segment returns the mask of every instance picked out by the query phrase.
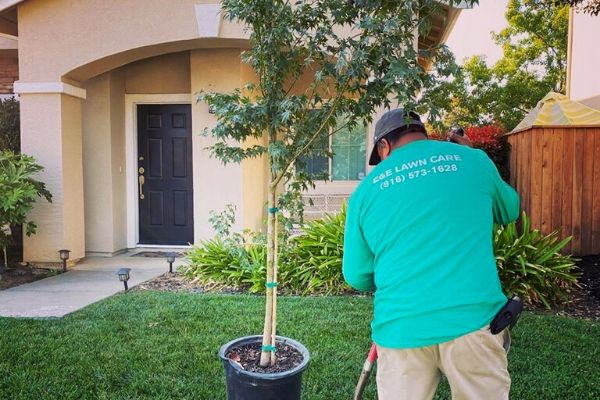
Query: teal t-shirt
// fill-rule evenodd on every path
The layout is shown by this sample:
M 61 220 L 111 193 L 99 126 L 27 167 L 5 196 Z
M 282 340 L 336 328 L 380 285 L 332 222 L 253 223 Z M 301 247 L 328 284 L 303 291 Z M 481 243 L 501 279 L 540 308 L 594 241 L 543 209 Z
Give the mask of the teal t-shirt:
M 372 339 L 380 346 L 391 348 L 413 348 L 446 342 L 476 330 L 488 324 L 506 301 L 497 273 L 492 241 L 493 222 L 508 224 L 519 216 L 519 197 L 515 190 L 502 180 L 495 166 L 484 152 L 448 142 L 418 140 L 407 144 L 395 150 L 364 179 L 350 198 L 345 232 L 343 266 L 344 277 L 351 286 L 362 291 L 374 291 L 374 318 L 372 322 Z

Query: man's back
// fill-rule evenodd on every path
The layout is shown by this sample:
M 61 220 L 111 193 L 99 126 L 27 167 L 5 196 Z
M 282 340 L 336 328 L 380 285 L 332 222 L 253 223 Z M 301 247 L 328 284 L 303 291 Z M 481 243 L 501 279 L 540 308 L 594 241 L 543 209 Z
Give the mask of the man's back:
M 359 290 L 375 290 L 375 314 L 372 326 L 374 341 L 385 348 L 414 348 L 448 341 L 478 329 L 489 322 L 506 300 L 498 280 L 492 246 L 492 225 L 494 221 L 504 223 L 516 219 L 519 210 L 517 193 L 501 180 L 494 165 L 483 152 L 445 142 L 418 140 L 398 148 L 365 178 L 350 200 L 345 242 L 344 273 L 347 281 Z

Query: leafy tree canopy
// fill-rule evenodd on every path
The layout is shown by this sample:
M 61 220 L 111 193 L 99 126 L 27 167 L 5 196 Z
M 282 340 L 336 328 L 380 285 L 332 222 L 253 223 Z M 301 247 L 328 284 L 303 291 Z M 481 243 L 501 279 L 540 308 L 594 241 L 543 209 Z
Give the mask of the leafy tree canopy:
M 558 4 L 567 4 L 572 6 L 579 10 L 583 11 L 584 13 L 588 13 L 596 16 L 600 14 L 600 0 L 555 0 L 554 2 Z
M 371 122 L 374 111 L 381 106 L 389 107 L 395 99 L 400 106 L 410 110 L 416 109 L 420 95 L 436 85 L 436 77 L 428 74 L 418 63 L 415 34 L 427 31 L 432 17 L 441 10 L 442 4 L 432 0 L 407 1 L 343 0 L 297 1 L 271 0 L 224 0 L 223 7 L 226 17 L 243 23 L 249 27 L 251 46 L 241 57 L 256 72 L 256 81 L 247 83 L 242 89 L 229 93 L 202 93 L 199 99 L 211 105 L 217 118 L 217 124 L 212 130 L 212 135 L 219 140 L 211 149 L 212 153 L 226 163 L 267 155 L 271 173 L 269 185 L 274 188 L 286 181 L 290 190 L 279 198 L 279 206 L 298 210 L 298 193 L 312 184 L 311 178 L 295 169 L 300 156 L 313 150 L 318 138 L 344 129 Z M 441 76 L 452 71 L 440 71 Z M 268 142 L 261 142 L 265 134 Z
M 550 91 L 564 92 L 566 79 L 567 40 L 568 22 L 568 6 L 558 5 L 551 1 L 543 2 L 536 0 L 510 0 L 505 15 L 509 26 L 493 36 L 494 41 L 503 48 L 503 56 L 494 66 L 488 66 L 484 56 L 475 56 L 465 61 L 458 70 L 454 79 L 445 81 L 429 94 L 431 100 L 444 110 L 442 119 L 437 121 L 436 126 L 445 128 L 449 125 L 477 125 L 500 124 L 507 132 L 514 128 L 531 108 Z M 436 62 L 435 68 L 447 69 L 455 61 L 450 57 L 446 57 Z

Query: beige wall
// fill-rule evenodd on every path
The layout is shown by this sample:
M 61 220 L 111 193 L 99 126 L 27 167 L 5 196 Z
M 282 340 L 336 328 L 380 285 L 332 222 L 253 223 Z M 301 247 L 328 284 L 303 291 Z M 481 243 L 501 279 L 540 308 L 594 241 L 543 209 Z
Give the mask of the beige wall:
M 215 116 L 208 113 L 208 106 L 204 103 L 194 103 L 192 105 L 194 198 L 194 211 L 195 229 L 194 236 L 196 241 L 212 237 L 214 233 L 208 223 L 210 210 L 219 212 L 223 210 L 226 204 L 233 204 L 237 207 L 236 229 L 242 229 L 243 223 L 240 216 L 244 215 L 243 198 L 243 176 L 241 164 L 229 164 L 225 167 L 219 160 L 212 158 L 207 148 L 216 142 L 213 138 L 200 135 L 205 127 L 212 128 L 216 122 Z M 197 93 L 201 91 L 212 91 L 225 92 L 240 87 L 240 49 L 215 49 L 213 50 L 196 50 L 191 52 L 191 83 L 192 93 Z
M 248 228 L 256 231 L 264 229 L 264 221 L 266 217 L 267 184 L 269 176 L 267 158 L 265 156 L 257 158 L 244 160 L 241 165 L 243 177 L 242 179 L 243 203 L 242 212 L 238 214 L 243 222 L 243 228 Z M 257 77 L 253 69 L 246 64 L 240 64 L 240 82 L 242 86 L 248 83 L 258 83 Z M 261 139 L 249 140 L 245 145 L 249 147 L 256 144 L 267 145 L 267 140 L 266 136 Z
M 579 100 L 594 97 L 600 95 L 600 51 L 598 51 L 596 42 L 600 35 L 600 16 L 593 16 L 585 14 L 575 13 L 573 17 L 573 33 L 570 86 L 570 97 L 575 100 Z
M 56 250 L 66 247 L 73 250 L 72 259 L 84 257 L 87 235 L 89 252 L 110 254 L 127 246 L 128 212 L 136 212 L 132 206 L 127 210 L 127 182 L 124 175 L 125 153 L 125 93 L 156 94 L 192 93 L 190 49 L 203 48 L 241 48 L 247 45 L 248 37 L 237 24 L 223 21 L 219 13 L 220 7 L 211 0 L 91 0 L 83 1 L 61 0 L 29 0 L 18 5 L 21 110 L 23 150 L 39 159 L 47 169 L 41 177 L 48 185 L 56 199 L 51 206 L 40 201 L 31 214 L 39 224 L 38 235 L 25 241 L 25 260 L 30 261 L 51 261 L 56 259 Z M 195 198 L 196 238 L 208 237 L 207 221 L 209 209 L 221 210 L 228 201 L 242 208 L 241 167 L 228 167 L 223 174 L 215 173 L 214 162 L 205 163 L 206 152 L 195 128 L 195 188 L 200 194 Z M 216 50 L 217 59 L 213 61 L 211 52 L 205 53 L 206 58 L 196 60 L 200 67 L 194 75 L 197 80 L 196 88 L 207 88 L 211 82 L 220 83 L 229 90 L 239 86 L 239 49 L 235 59 Z M 215 182 L 223 182 L 223 198 L 214 199 Z M 89 102 L 85 102 L 86 93 L 76 88 L 89 87 Z M 203 110 L 196 120 L 208 120 L 207 111 Z M 86 182 L 84 191 L 82 153 L 84 153 Z M 82 125 L 82 100 L 84 104 L 84 129 Z M 81 131 L 85 129 L 85 142 L 82 143 Z M 107 72 L 110 76 L 94 79 Z M 85 232 L 84 221 L 90 224 Z
M 202 9 L 203 4 L 219 3 L 212 0 L 93 0 L 83 1 L 61 0 L 29 0 L 19 5 L 19 51 L 21 63 L 21 79 L 28 82 L 41 82 L 56 81 L 78 68 L 93 63 L 97 64 L 93 69 L 80 71 L 68 77 L 80 81 L 137 60 L 169 52 L 187 50 L 201 46 L 240 46 L 239 40 L 246 40 L 247 36 L 238 24 L 223 21 L 213 7 Z M 220 41 L 210 40 L 203 42 L 201 38 L 220 38 Z
M 110 74 L 105 74 L 88 82 L 85 86 L 87 93 L 87 97 L 83 104 L 83 158 L 85 213 L 86 227 L 85 235 L 86 241 L 86 252 L 105 252 L 109 253 L 113 251 L 112 216 L 111 137 Z
M 39 200 L 29 216 L 38 226 L 37 234 L 24 240 L 24 260 L 32 262 L 47 261 L 59 261 L 57 251 L 63 248 L 71 249 L 71 259 L 76 260 L 83 257 L 85 252 L 83 194 L 81 123 L 81 100 L 65 94 L 23 94 L 20 99 L 21 113 L 21 130 L 26 133 L 21 137 L 21 146 L 23 152 L 34 156 L 46 170 L 38 175 L 53 195 L 52 204 L 43 200 Z
M 87 98 L 83 103 L 83 161 L 85 212 L 86 229 L 85 233 L 87 254 L 112 254 L 126 247 L 126 208 L 124 168 L 125 163 L 124 140 L 124 100 L 125 80 L 123 71 L 114 71 L 95 78 L 86 83 Z
M 110 84 L 111 129 L 111 156 L 112 186 L 113 195 L 112 199 L 113 219 L 113 252 L 127 248 L 127 236 L 126 223 L 127 219 L 125 165 L 126 165 L 125 142 L 125 75 L 124 71 L 116 71 L 111 73 L 112 77 Z
M 189 52 L 182 52 L 178 53 L 162 55 L 139 61 L 131 64 L 124 67 L 126 78 L 126 93 L 131 94 L 190 93 L 191 89 L 190 62 Z

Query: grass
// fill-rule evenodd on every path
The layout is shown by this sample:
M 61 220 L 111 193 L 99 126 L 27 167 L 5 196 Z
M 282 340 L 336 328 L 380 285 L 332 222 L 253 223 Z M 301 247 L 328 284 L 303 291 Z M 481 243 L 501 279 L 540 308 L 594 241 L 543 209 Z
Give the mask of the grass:
M 262 327 L 263 298 L 253 296 L 201 295 L 158 292 L 133 292 L 115 296 L 62 319 L 52 320 L 25 320 L 0 318 L 0 399 L 225 399 L 222 364 L 216 354 L 221 345 L 234 338 L 259 332 Z M 509 358 L 513 385 L 511 399 L 600 399 L 600 323 L 552 316 L 525 314 L 513 332 L 513 345 Z M 369 323 L 371 316 L 371 298 L 335 297 L 308 298 L 284 297 L 280 299 L 280 334 L 294 338 L 305 344 L 311 352 L 312 361 L 304 376 L 304 400 L 350 399 L 369 345 Z M 436 399 L 449 399 L 448 385 L 442 385 Z M 364 399 L 375 399 L 373 376 Z

